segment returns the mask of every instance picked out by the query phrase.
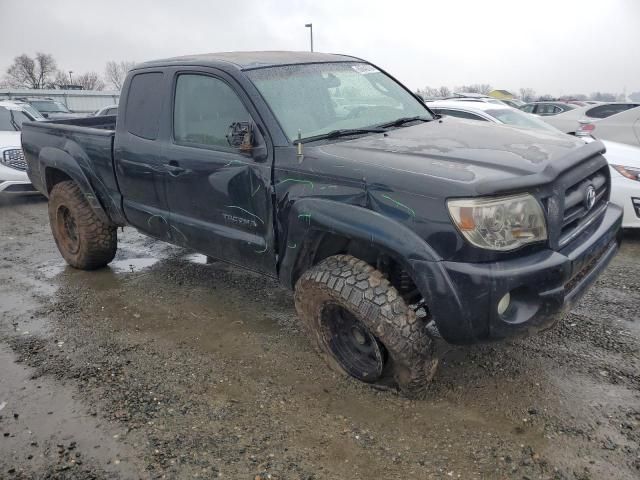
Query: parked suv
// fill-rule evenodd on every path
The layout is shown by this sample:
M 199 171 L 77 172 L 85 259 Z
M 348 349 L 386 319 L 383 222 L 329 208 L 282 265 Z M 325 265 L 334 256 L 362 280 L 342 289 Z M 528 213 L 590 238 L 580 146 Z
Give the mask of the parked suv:
M 140 64 L 127 74 L 117 115 L 26 124 L 22 139 L 32 181 L 49 199 L 49 217 L 56 246 L 69 265 L 88 270 L 107 266 L 117 251 L 117 226 L 131 225 L 145 234 L 277 278 L 283 286 L 294 289 L 296 309 L 311 338 L 332 368 L 366 382 L 397 386 L 410 396 L 423 393 L 437 366 L 440 339 L 456 344 L 467 344 L 533 333 L 553 326 L 597 278 L 619 248 L 621 209 L 609 203 L 610 177 L 601 142 L 587 143 L 563 134 L 543 134 L 486 123 L 436 117 L 412 92 L 378 67 L 356 57 L 304 52 L 238 52 L 179 57 Z
M 20 134 L 22 126 L 25 122 L 37 120 L 24 107 L 17 102 L 9 101 L 0 101 L 0 194 L 37 193 L 27 175 L 26 170 L 26 163 L 20 141 Z

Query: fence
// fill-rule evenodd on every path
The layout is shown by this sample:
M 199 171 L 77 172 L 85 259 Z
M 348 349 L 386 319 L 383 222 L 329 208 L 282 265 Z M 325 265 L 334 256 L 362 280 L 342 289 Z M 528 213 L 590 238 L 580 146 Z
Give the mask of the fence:
M 50 98 L 60 102 L 73 112 L 84 113 L 90 113 L 107 106 L 117 104 L 119 100 L 120 92 L 116 91 L 67 90 L 48 89 L 46 90 L 21 89 L 17 90 L 11 89 L 0 89 L 0 100 L 14 99 L 24 97 L 37 97 Z

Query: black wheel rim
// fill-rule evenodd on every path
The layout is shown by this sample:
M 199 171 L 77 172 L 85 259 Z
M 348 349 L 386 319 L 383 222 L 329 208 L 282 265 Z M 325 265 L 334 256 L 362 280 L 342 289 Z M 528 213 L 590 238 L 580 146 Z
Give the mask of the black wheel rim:
M 59 241 L 67 252 L 74 254 L 79 250 L 79 238 L 77 225 L 74 217 L 66 206 L 60 206 L 56 213 L 56 219 L 58 231 L 60 235 Z
M 324 307 L 322 313 L 322 321 L 325 331 L 325 340 L 332 353 L 344 369 L 352 376 L 362 381 L 373 382 L 381 377 L 384 366 L 386 353 L 384 348 L 366 326 L 344 307 L 336 304 L 329 304 Z

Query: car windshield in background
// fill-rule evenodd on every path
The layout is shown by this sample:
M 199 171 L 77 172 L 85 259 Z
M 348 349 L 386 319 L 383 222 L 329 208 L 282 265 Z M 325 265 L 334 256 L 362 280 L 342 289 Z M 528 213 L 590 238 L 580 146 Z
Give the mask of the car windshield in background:
M 359 62 L 296 65 L 264 68 L 248 71 L 248 75 L 268 104 L 290 140 L 297 140 L 299 131 L 303 139 L 322 135 L 338 130 L 365 129 L 411 117 L 428 120 L 433 118 L 428 109 L 398 83 L 371 65 Z
M 522 112 L 518 110 L 510 108 L 497 109 L 487 110 L 486 113 L 500 121 L 502 123 L 513 126 L 530 129 L 544 130 L 550 132 L 558 133 L 559 130 L 536 117 L 530 114 Z
M 10 110 L 4 107 L 0 107 L 0 131 L 20 131 L 23 122 L 30 120 L 24 113 L 18 110 Z
M 58 102 L 52 101 L 43 101 L 37 100 L 39 101 L 30 101 L 31 105 L 41 112 L 50 113 L 71 113 L 65 106 Z
M 34 120 L 42 120 L 45 118 L 40 112 L 30 105 L 25 103 L 21 103 L 20 105 L 29 116 Z

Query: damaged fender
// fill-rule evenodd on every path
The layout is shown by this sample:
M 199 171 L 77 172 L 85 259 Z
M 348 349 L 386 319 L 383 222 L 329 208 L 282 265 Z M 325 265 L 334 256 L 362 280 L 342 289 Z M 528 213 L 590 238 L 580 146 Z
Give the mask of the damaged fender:
M 367 244 L 390 256 L 407 270 L 419 289 L 438 324 L 437 311 L 461 311 L 461 304 L 447 274 L 441 264 L 441 259 L 433 249 L 415 233 L 404 225 L 378 213 L 362 207 L 316 198 L 303 198 L 295 202 L 289 209 L 286 237 L 282 239 L 282 258 L 279 271 L 280 282 L 289 288 L 293 288 L 298 277 L 312 265 L 316 250 L 325 234 L 335 234 Z M 453 321 L 468 323 L 465 319 L 460 318 Z M 459 327 L 470 329 L 471 325 L 457 325 Z

